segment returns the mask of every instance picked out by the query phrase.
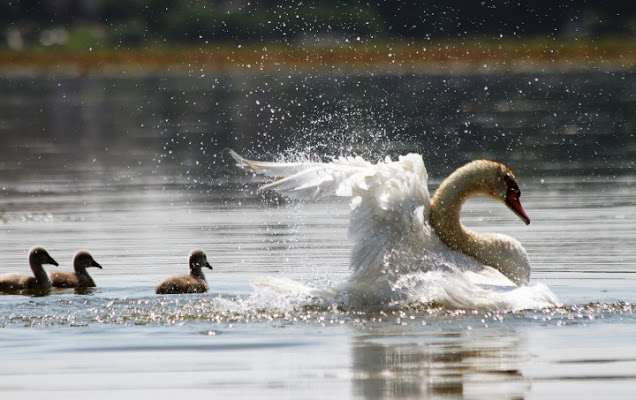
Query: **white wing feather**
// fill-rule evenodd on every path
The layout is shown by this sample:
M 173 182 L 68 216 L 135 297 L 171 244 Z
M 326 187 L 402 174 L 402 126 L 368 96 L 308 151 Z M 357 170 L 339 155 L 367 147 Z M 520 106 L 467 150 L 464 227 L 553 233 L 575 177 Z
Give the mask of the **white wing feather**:
M 426 238 L 431 237 L 428 219 L 430 198 L 427 186 L 428 175 L 421 156 L 416 154 L 401 155 L 398 161 L 392 161 L 388 156 L 385 161 L 373 164 L 359 157 L 340 157 L 328 163 L 307 162 L 295 163 L 264 162 L 247 160 L 231 150 L 232 156 L 240 167 L 266 176 L 283 178 L 261 187 L 260 190 L 275 190 L 289 197 L 304 199 L 328 196 L 350 197 L 352 209 L 349 231 L 349 238 L 353 244 L 351 267 L 355 274 L 366 279 L 399 269 L 409 268 L 403 261 L 413 259 L 412 267 L 416 267 L 426 253 Z

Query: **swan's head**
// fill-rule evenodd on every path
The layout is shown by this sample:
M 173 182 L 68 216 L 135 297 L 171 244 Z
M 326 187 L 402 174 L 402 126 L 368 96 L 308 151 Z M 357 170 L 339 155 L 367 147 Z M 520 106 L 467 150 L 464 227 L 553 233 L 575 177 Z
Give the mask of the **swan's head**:
M 40 246 L 36 246 L 31 249 L 29 253 L 29 261 L 31 265 L 36 265 L 51 264 L 55 266 L 59 265 L 48 253 L 44 248 Z
M 519 188 L 518 182 L 512 170 L 507 166 L 501 163 L 491 162 L 496 165 L 494 179 L 490 182 L 487 183 L 491 192 L 492 197 L 502 202 L 522 220 L 527 224 L 529 224 L 530 220 L 523 208 L 520 201 L 521 192 Z
M 206 254 L 203 250 L 195 249 L 190 253 L 189 260 L 190 269 L 193 270 L 197 269 L 200 270 L 204 267 L 211 269 L 214 268 L 208 263 Z
M 76 253 L 73 260 L 73 265 L 75 270 L 84 270 L 90 267 L 94 267 L 102 269 L 102 266 L 94 260 L 92 256 L 85 250 L 81 250 Z

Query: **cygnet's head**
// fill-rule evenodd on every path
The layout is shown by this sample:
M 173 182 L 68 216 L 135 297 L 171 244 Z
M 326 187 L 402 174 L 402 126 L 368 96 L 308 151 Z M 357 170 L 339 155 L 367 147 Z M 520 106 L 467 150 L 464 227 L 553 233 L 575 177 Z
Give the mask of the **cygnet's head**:
M 484 160 L 479 160 L 489 164 L 489 169 L 492 173 L 485 183 L 488 187 L 490 196 L 502 202 L 522 220 L 529 225 L 530 220 L 523 208 L 520 201 L 521 192 L 519 188 L 518 182 L 512 170 L 504 164 L 492 161 Z
M 205 267 L 210 269 L 214 268 L 208 263 L 206 253 L 202 250 L 196 249 L 192 250 L 189 256 L 189 265 L 191 270 L 198 269 Z
M 92 256 L 88 252 L 84 250 L 79 250 L 75 255 L 73 261 L 73 265 L 75 269 L 85 269 L 91 267 L 96 267 L 102 270 L 102 266 L 94 260 Z
M 36 246 L 31 249 L 29 253 L 29 260 L 30 264 L 35 265 L 51 264 L 55 266 L 59 265 L 48 253 L 44 248 L 40 246 Z

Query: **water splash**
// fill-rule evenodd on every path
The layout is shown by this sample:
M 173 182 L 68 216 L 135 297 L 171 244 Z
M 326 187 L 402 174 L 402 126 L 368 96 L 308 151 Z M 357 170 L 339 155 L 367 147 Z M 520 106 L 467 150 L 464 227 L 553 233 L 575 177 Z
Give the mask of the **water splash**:
M 296 307 L 300 306 L 327 307 L 335 307 L 342 310 L 360 310 L 375 311 L 419 309 L 433 305 L 449 310 L 460 309 L 520 311 L 534 309 L 534 310 L 560 306 L 560 302 L 554 293 L 543 283 L 536 283 L 530 286 L 518 287 L 507 284 L 497 284 L 496 279 L 487 284 L 479 283 L 485 276 L 471 271 L 418 271 L 402 275 L 395 279 L 386 275 L 377 279 L 364 281 L 348 280 L 333 286 L 314 286 L 304 285 L 286 278 L 261 278 L 255 282 L 255 290 L 251 296 L 251 300 L 261 300 L 262 304 Z M 495 270 L 485 269 L 486 273 L 496 274 Z

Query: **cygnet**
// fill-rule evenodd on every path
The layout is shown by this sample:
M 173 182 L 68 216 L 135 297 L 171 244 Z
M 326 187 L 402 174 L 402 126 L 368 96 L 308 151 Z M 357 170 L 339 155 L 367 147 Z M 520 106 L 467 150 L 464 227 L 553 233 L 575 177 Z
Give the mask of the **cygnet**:
M 31 249 L 29 253 L 29 263 L 33 272 L 33 276 L 26 274 L 13 273 L 8 275 L 0 276 L 0 292 L 7 292 L 17 291 L 25 289 L 51 289 L 52 283 L 47 271 L 43 268 L 43 264 L 51 264 L 55 266 L 59 265 L 48 253 L 42 246 L 36 246 Z
M 88 273 L 86 269 L 90 267 L 94 267 L 102 269 L 102 266 L 94 260 L 92 256 L 85 250 L 80 250 L 75 255 L 73 261 L 74 272 L 54 272 L 50 274 L 53 287 L 64 288 L 83 288 L 96 287 L 96 284 Z
M 204 275 L 202 271 L 202 267 L 213 269 L 211 265 L 207 262 L 207 257 L 204 251 L 197 249 L 190 252 L 189 259 L 190 274 L 168 278 L 161 282 L 156 288 L 156 294 L 163 294 L 198 293 L 203 293 L 207 292 L 209 288 Z

